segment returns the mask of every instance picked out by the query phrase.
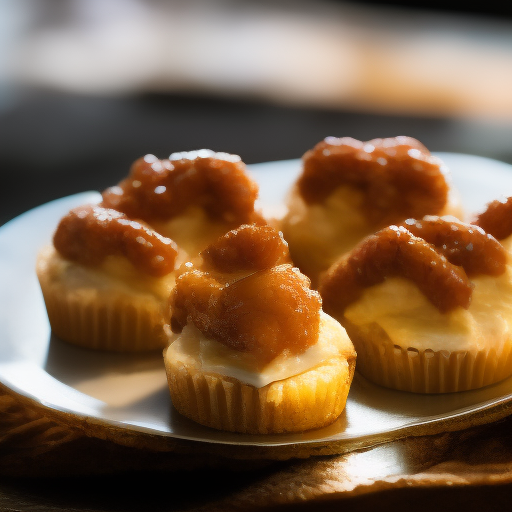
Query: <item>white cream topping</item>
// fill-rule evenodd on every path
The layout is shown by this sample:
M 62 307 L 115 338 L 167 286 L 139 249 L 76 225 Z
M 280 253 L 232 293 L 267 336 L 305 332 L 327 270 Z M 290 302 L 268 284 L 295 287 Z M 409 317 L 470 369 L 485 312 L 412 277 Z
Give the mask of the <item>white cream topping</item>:
M 337 257 L 350 249 L 362 238 L 372 232 L 372 230 L 363 214 L 362 206 L 363 194 L 351 186 L 339 186 L 323 203 L 307 205 L 296 189 L 291 192 L 288 204 L 288 215 L 283 219 L 282 228 L 285 238 L 292 248 L 308 253 L 302 257 L 309 261 L 299 262 L 303 266 L 311 266 L 317 269 L 327 269 Z
M 77 289 L 92 288 L 99 290 L 117 291 L 127 293 L 139 292 L 152 295 L 161 300 L 166 300 L 175 284 L 175 273 L 172 272 L 165 276 L 157 278 L 141 273 L 125 258 L 121 256 L 108 256 L 99 267 L 89 267 L 75 263 L 62 257 L 52 246 L 44 248 L 39 259 L 40 263 L 46 265 L 48 274 L 54 281 L 63 282 L 68 289 L 77 288 Z
M 295 186 L 290 193 L 287 205 L 288 211 L 280 226 L 297 262 L 301 268 L 311 271 L 327 270 L 337 259 L 357 245 L 363 238 L 374 233 L 376 227 L 369 224 L 364 214 L 363 204 L 364 196 L 363 192 L 349 185 L 343 185 L 336 188 L 321 204 L 306 204 Z M 439 215 L 450 213 L 462 216 L 462 210 L 459 195 L 451 188 L 448 194 L 447 203 Z M 445 178 L 449 180 L 448 173 Z
M 455 351 L 460 350 L 482 350 L 493 348 L 499 350 L 504 343 L 510 342 L 512 331 L 512 268 L 508 264 L 506 272 L 498 277 L 480 275 L 472 279 L 474 286 L 470 307 L 466 309 L 459 307 L 447 313 L 441 313 L 423 294 L 413 282 L 402 278 L 389 278 L 382 283 L 368 288 L 363 292 L 362 297 L 346 309 L 345 316 L 352 323 L 359 326 L 375 323 L 385 331 L 393 343 L 404 348 L 409 348 Z
M 167 221 L 159 222 L 153 222 L 152 226 L 159 232 L 175 241 L 179 247 L 188 253 L 191 257 L 195 256 L 208 245 L 218 238 L 226 233 L 230 229 L 225 222 L 210 219 L 208 215 L 203 208 L 192 205 L 187 208 L 183 213 Z
M 260 371 L 255 370 L 254 358 L 252 354 L 234 350 L 214 340 L 208 339 L 193 325 L 187 325 L 180 334 L 171 336 L 171 344 L 166 350 L 166 357 L 205 372 L 211 372 L 234 378 L 258 388 L 263 387 L 272 382 L 292 377 L 310 369 L 333 357 L 347 356 L 354 353 L 353 346 L 344 328 L 336 320 L 321 311 L 319 338 L 318 342 L 300 354 L 293 355 L 286 351 L 279 355 Z

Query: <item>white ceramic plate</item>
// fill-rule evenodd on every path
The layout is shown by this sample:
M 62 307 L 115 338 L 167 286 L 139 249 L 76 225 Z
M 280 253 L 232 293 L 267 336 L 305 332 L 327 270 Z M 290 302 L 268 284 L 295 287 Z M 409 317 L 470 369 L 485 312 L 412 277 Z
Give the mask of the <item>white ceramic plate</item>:
M 141 435 L 150 434 L 198 441 L 253 446 L 278 446 L 302 443 L 357 442 L 358 446 L 370 445 L 372 439 L 394 437 L 398 431 L 408 431 L 498 407 L 512 399 L 512 379 L 480 390 L 443 395 L 419 395 L 389 390 L 373 385 L 357 374 L 351 389 L 345 412 L 332 426 L 302 434 L 258 436 L 244 435 L 218 431 L 198 425 L 180 416 L 173 408 L 169 396 L 161 354 L 127 355 L 94 352 L 69 345 L 52 336 L 34 268 L 37 250 L 44 244 L 48 243 L 61 216 L 74 206 L 99 200 L 99 193 L 89 192 L 57 200 L 23 214 L 0 229 L 0 381 L 17 393 L 57 412 L 71 413 L 79 417 L 92 419 L 101 425 L 136 431 Z M 512 166 L 489 159 L 467 155 L 443 153 L 439 155 L 451 170 L 455 186 L 460 190 L 466 211 L 472 212 L 482 209 L 486 203 L 502 195 L 512 195 Z M 293 160 L 253 165 L 249 169 L 260 185 L 260 201 L 265 208 L 278 209 L 290 185 L 299 171 L 301 161 Z

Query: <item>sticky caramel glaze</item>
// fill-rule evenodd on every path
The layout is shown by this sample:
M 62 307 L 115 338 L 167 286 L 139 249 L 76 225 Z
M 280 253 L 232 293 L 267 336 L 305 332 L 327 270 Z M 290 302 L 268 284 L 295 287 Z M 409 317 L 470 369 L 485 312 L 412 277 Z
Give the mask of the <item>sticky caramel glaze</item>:
M 397 276 L 412 280 L 427 298 L 433 304 L 442 312 L 447 312 L 459 306 L 469 308 L 473 286 L 462 267 L 452 264 L 429 243 L 413 234 L 402 226 L 390 226 L 368 237 L 349 254 L 331 267 L 320 283 L 319 291 L 322 298 L 324 311 L 338 319 L 342 315 L 347 306 L 358 299 L 365 288 L 382 282 L 388 277 Z
M 192 205 L 200 206 L 213 218 L 240 224 L 253 222 L 255 214 L 254 203 L 258 193 L 258 185 L 247 176 L 245 166 L 238 156 L 204 150 L 172 154 L 169 159 L 160 160 L 150 154 L 135 161 L 131 168 L 129 176 L 117 185 L 104 191 L 102 205 L 122 212 L 133 218 L 139 218 L 148 222 L 168 220 L 184 212 L 186 208 Z
M 420 218 L 427 214 L 439 214 L 447 203 L 449 190 L 441 161 L 435 157 L 417 140 L 409 137 L 400 136 L 395 138 L 375 139 L 365 142 L 346 137 L 342 138 L 328 137 L 303 155 L 303 172 L 297 183 L 299 192 L 307 203 L 321 203 L 340 185 L 349 185 L 363 192 L 363 212 L 370 224 L 376 226 L 384 226 L 399 222 L 408 217 Z
M 485 232 L 489 233 L 497 239 L 502 240 L 512 235 L 512 197 L 501 200 L 495 200 L 488 204 L 485 211 L 478 215 L 473 223 L 476 225 L 481 227 Z
M 170 239 L 162 236 L 137 222 L 131 220 L 125 215 L 114 210 L 92 205 L 86 205 L 75 208 L 62 218 L 54 235 L 53 242 L 56 249 L 64 258 L 88 266 L 99 266 L 108 255 L 120 255 L 125 257 L 140 271 L 155 277 L 161 277 L 173 271 L 177 254 L 177 245 Z
M 321 300 L 319 294 L 309 288 L 310 280 L 289 264 L 278 264 L 288 256 L 283 254 L 285 245 L 277 232 L 269 237 L 269 228 L 251 226 L 232 231 L 204 251 L 208 263 L 194 267 L 189 263 L 189 270 L 179 276 L 170 298 L 171 329 L 178 334 L 188 322 L 193 323 L 204 335 L 236 350 L 254 354 L 256 360 L 263 366 L 285 350 L 296 355 L 317 342 L 320 323 Z M 216 266 L 217 257 L 229 246 L 236 248 L 229 256 L 229 265 Z M 228 273 L 241 269 L 246 270 L 240 279 L 233 280 L 231 276 L 218 272 L 221 268 Z M 247 250 L 238 250 L 248 239 L 257 256 L 247 257 Z
M 438 252 L 442 253 L 451 263 L 463 267 L 468 276 L 483 274 L 497 276 L 505 272 L 507 260 L 506 252 L 503 246 L 491 235 L 487 233 L 480 227 L 464 223 L 454 219 L 428 216 L 421 220 L 409 219 L 404 222 L 403 226 L 416 236 L 435 246 Z
M 235 230 L 230 231 L 200 253 L 203 259 L 204 265 L 217 271 L 229 273 L 241 271 L 255 271 L 270 268 L 281 263 L 291 263 L 288 247 L 280 232 L 268 226 L 243 225 Z

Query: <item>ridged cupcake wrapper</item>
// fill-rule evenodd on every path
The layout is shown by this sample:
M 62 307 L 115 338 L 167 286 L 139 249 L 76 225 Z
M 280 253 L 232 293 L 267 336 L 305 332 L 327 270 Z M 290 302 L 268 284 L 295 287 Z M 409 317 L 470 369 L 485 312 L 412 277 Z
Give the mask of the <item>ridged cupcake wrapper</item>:
M 134 306 L 128 297 L 108 294 L 103 299 L 100 292 L 94 293 L 79 293 L 75 290 L 67 291 L 61 286 L 54 286 L 41 282 L 43 294 L 52 331 L 60 338 L 68 342 L 84 347 L 98 350 L 122 352 L 139 352 L 160 349 L 166 346 L 167 340 L 163 327 L 164 321 L 158 303 L 149 301 L 145 304 L 140 299 Z
M 165 363 L 171 398 L 176 409 L 185 416 L 203 425 L 218 429 L 236 432 L 258 434 L 292 432 L 299 432 L 327 425 L 335 421 L 344 409 L 354 370 L 354 362 L 348 363 L 341 359 L 332 360 L 316 368 L 297 376 L 272 383 L 259 389 L 232 378 L 202 372 L 183 363 L 170 361 L 165 357 Z
M 442 393 L 462 391 L 480 388 L 500 381 L 512 375 L 512 341 L 504 344 L 500 351 L 493 348 L 487 350 L 473 351 L 422 350 L 394 345 L 388 339 L 383 341 L 383 336 L 366 336 L 354 333 L 354 329 L 350 329 L 351 337 L 358 355 L 357 370 L 370 381 L 389 388 L 420 393 Z

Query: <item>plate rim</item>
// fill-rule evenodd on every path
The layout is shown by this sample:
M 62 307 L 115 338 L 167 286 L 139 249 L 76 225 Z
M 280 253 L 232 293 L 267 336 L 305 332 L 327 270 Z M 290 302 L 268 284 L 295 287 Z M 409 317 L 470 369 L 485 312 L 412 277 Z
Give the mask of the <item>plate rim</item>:
M 293 446 L 297 444 L 314 446 L 319 443 L 346 442 L 347 440 L 332 439 L 325 441 L 289 441 L 266 443 L 254 440 L 245 442 L 207 439 L 191 439 L 172 432 L 156 431 L 146 427 L 128 424 L 118 420 L 109 420 L 92 416 L 94 420 L 101 424 L 135 432 L 174 439 L 180 439 L 187 442 L 212 443 L 224 446 L 262 447 L 263 446 L 275 448 L 286 446 Z M 95 191 L 86 191 L 56 199 L 30 209 L 3 224 L 0 228 L 0 244 L 4 233 L 14 228 L 28 216 L 46 209 L 51 205 L 58 205 L 84 197 L 100 197 L 99 192 Z M 76 412 L 45 401 L 38 397 L 27 394 L 24 390 L 5 382 L 4 376 L 0 370 L 0 382 L 16 394 L 34 402 L 45 409 L 60 412 L 64 414 L 77 416 Z M 249 172 L 253 175 L 277 165 L 292 167 L 297 171 L 300 166 L 301 159 L 290 159 L 271 162 L 264 162 L 247 165 Z M 449 159 L 459 157 L 477 160 L 483 163 L 491 162 L 504 170 L 508 169 L 512 174 L 512 165 L 501 161 L 486 157 L 459 153 L 433 153 L 438 156 L 449 155 Z M 512 401 L 512 391 L 508 396 L 502 397 L 497 401 L 490 404 L 488 400 L 470 411 L 477 414 L 490 408 L 497 408 L 508 409 L 507 405 Z M 408 424 L 393 429 L 397 431 L 410 431 Z M 247 434 L 235 434 L 244 438 L 254 438 L 254 436 Z M 423 423 L 435 423 L 440 421 L 436 417 Z M 452 416 L 459 417 L 463 412 L 452 411 Z M 87 420 L 88 416 L 84 416 L 82 420 Z M 417 427 L 413 424 L 412 429 Z M 68 384 L 60 383 L 65 386 Z

